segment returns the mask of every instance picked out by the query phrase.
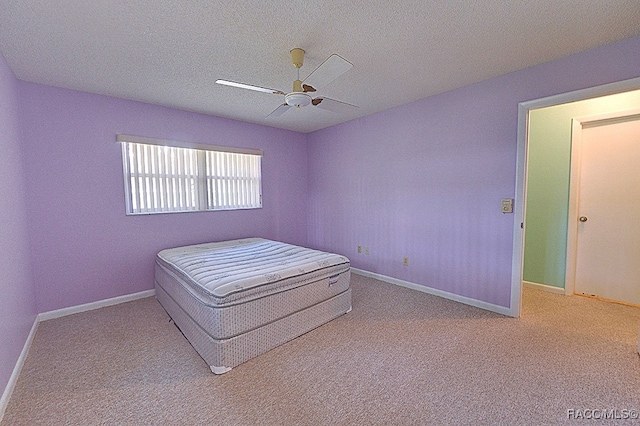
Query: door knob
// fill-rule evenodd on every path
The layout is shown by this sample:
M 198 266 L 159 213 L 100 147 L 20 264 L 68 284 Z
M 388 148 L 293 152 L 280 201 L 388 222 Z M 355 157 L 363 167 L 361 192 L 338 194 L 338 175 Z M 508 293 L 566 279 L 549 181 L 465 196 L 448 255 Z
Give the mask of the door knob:
M 589 219 L 585 216 L 580 216 L 579 219 L 580 222 L 585 222 Z

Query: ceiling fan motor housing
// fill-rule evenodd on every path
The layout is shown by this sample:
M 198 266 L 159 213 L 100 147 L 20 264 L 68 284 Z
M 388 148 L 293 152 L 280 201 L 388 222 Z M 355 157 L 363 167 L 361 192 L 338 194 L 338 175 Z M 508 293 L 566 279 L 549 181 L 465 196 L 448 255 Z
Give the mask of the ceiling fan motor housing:
M 311 97 L 305 93 L 297 92 L 293 92 L 285 95 L 285 101 L 287 105 L 299 108 L 309 105 L 311 102 Z

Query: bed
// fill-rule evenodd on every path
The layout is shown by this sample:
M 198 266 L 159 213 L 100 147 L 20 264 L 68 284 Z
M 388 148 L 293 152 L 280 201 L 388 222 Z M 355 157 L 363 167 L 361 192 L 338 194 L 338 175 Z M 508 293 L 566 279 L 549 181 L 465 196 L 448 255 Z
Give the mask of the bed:
M 242 363 L 291 340 L 336 318 L 351 311 L 350 263 L 347 257 L 260 238 L 250 238 L 237 240 L 200 244 L 163 250 L 156 255 L 154 284 L 158 300 L 194 348 L 216 374 L 223 374 Z

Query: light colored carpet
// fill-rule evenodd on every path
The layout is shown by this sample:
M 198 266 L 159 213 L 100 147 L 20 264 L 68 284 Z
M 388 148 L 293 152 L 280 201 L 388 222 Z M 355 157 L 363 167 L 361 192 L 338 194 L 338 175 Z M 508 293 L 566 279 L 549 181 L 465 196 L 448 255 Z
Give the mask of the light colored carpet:
M 637 352 L 640 309 L 578 297 L 569 297 L 525 289 L 523 318 L 514 319 L 354 274 L 352 312 L 242 365 L 219 377 L 213 374 L 172 323 L 155 298 L 143 299 L 41 323 L 1 425 L 62 425 L 127 424 L 290 425 L 556 424 L 570 421 L 567 410 L 630 410 L 640 410 L 640 357 Z

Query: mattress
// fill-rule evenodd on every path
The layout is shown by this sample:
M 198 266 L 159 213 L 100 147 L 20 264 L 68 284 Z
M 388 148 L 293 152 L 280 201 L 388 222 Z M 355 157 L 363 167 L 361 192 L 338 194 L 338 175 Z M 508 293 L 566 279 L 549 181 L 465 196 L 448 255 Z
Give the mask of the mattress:
M 155 283 L 157 298 L 196 350 L 208 363 L 214 373 L 223 373 L 247 360 L 311 330 L 351 310 L 350 261 L 343 256 L 264 239 L 246 239 L 202 244 L 163 250 L 156 256 Z

